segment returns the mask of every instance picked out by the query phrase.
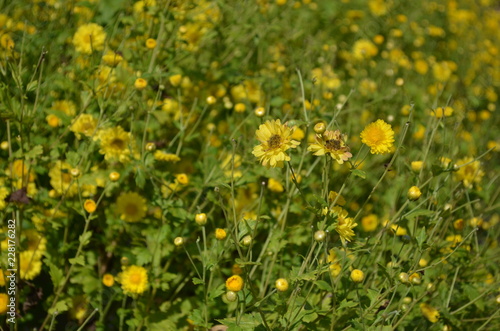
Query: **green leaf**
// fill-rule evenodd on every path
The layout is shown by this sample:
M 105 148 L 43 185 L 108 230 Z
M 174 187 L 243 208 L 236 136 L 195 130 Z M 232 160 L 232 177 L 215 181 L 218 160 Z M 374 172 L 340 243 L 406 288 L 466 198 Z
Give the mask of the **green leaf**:
M 418 231 L 418 235 L 416 237 L 417 243 L 419 248 L 421 249 L 424 242 L 426 238 L 426 231 L 425 226 Z
M 70 264 L 75 265 L 73 264 L 78 264 L 84 266 L 85 264 L 85 259 L 83 255 L 79 255 L 78 257 L 74 258 L 70 258 L 69 260 Z
M 80 235 L 79 239 L 80 243 L 84 246 L 88 244 L 92 235 L 92 231 L 88 231 Z
M 195 285 L 204 284 L 204 281 L 202 279 L 195 277 L 194 276 L 192 280 Z
M 62 300 L 63 301 L 58 301 L 54 307 L 48 310 L 48 313 L 52 315 L 56 312 L 59 314 L 68 310 L 68 306 L 66 301 Z
M 362 170 L 358 169 L 355 169 L 351 170 L 351 171 L 354 176 L 355 176 L 359 177 L 363 179 L 366 179 L 366 172 Z
M 72 151 L 68 151 L 66 154 L 66 162 L 69 164 L 73 167 L 74 167 L 79 163 L 80 157 L 81 157 L 79 153 Z
M 357 306 L 359 304 L 356 302 L 352 301 L 348 301 L 345 299 L 340 303 L 339 307 L 339 311 L 340 310 L 347 308 L 352 308 Z
M 28 92 L 32 91 L 36 89 L 38 85 L 38 80 L 35 80 L 29 83 L 28 84 L 26 88 L 26 92 Z
M 321 280 L 319 280 L 314 283 L 318 286 L 319 289 L 324 290 L 330 292 L 334 291 L 333 290 L 330 284 L 325 281 Z
M 47 259 L 44 261 L 49 267 L 49 272 L 54 288 L 58 288 L 62 283 L 63 279 L 63 271 L 55 266 L 52 262 Z
M 36 157 L 42 154 L 43 154 L 43 147 L 40 145 L 36 145 L 38 146 L 34 146 L 30 151 L 26 153 L 26 159 L 33 159 L 38 158 Z
M 412 211 L 405 215 L 403 217 L 409 220 L 412 220 L 419 216 L 430 216 L 434 214 L 436 212 L 434 211 L 433 211 L 425 209 L 418 209 L 413 211 Z

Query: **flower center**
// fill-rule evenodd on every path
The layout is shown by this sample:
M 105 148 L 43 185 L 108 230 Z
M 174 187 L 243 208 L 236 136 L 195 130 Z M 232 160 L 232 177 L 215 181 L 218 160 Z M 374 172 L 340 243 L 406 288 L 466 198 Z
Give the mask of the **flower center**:
M 140 283 L 141 278 L 139 274 L 132 274 L 130 277 L 130 282 L 134 284 L 136 284 Z
M 111 141 L 110 146 L 117 149 L 124 149 L 125 145 L 125 143 L 122 139 L 116 138 Z
M 128 215 L 136 215 L 138 211 L 138 209 L 137 205 L 133 204 L 127 204 L 125 208 L 125 213 Z
M 339 150 L 341 148 L 341 144 L 339 140 L 334 139 L 330 139 L 325 142 L 325 147 L 330 150 Z
M 267 142 L 269 147 L 272 149 L 277 148 L 281 145 L 282 139 L 280 135 L 274 134 L 276 135 L 271 136 Z

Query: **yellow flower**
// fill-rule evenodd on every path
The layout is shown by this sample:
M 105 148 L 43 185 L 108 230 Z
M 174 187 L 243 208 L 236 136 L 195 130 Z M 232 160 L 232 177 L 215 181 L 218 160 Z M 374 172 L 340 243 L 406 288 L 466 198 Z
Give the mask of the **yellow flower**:
M 215 232 L 215 236 L 217 240 L 224 240 L 226 238 L 227 234 L 225 230 L 220 228 L 217 228 Z
M 110 51 L 109 51 L 104 55 L 102 56 L 102 60 L 106 66 L 114 67 L 118 65 L 123 59 L 123 58 L 120 54 Z
M 148 283 L 148 277 L 146 269 L 138 266 L 133 265 L 128 267 L 121 273 L 120 280 L 122 284 L 122 288 L 125 294 L 141 294 L 147 289 Z
M 378 225 L 378 216 L 374 214 L 370 214 L 362 218 L 361 223 L 364 231 L 366 232 L 370 232 L 375 231 Z
M 364 273 L 363 271 L 358 269 L 353 269 L 355 270 L 352 270 L 350 277 L 353 282 L 358 283 L 362 282 L 364 279 Z
M 454 176 L 456 181 L 462 181 L 466 188 L 472 188 L 474 183 L 479 183 L 484 175 L 484 173 L 480 167 L 480 162 L 476 160 L 476 161 L 471 157 L 467 157 L 457 161 L 456 166 L 458 167 L 458 171 L 455 172 Z
M 92 213 L 95 212 L 96 208 L 96 204 L 94 200 L 88 199 L 84 202 L 84 208 L 88 213 Z
M 365 39 L 361 39 L 361 40 L 356 41 L 354 45 L 353 46 L 353 51 L 352 49 L 353 57 L 357 60 L 361 60 L 368 59 L 376 55 L 377 55 L 378 51 L 377 47 L 370 41 Z
M 280 278 L 276 280 L 275 285 L 276 289 L 280 292 L 284 292 L 288 290 L 289 286 L 289 285 L 288 281 L 284 278 Z
M 243 279 L 238 275 L 233 275 L 226 280 L 226 288 L 230 291 L 236 292 L 240 291 L 243 287 L 244 283 Z
M 119 125 L 118 127 L 106 129 L 99 132 L 98 137 L 100 140 L 100 144 L 101 148 L 99 152 L 105 155 L 105 159 L 108 160 L 118 159 L 121 162 L 125 162 L 129 160 L 130 152 L 130 147 L 132 147 L 128 145 L 133 145 L 133 141 L 130 133 L 126 132 Z
M 139 194 L 134 192 L 128 193 L 122 193 L 118 198 L 116 204 L 116 209 L 121 219 L 127 222 L 137 222 L 142 220 L 146 216 L 147 206 L 146 200 Z
M 438 311 L 436 309 L 429 305 L 425 303 L 421 303 L 420 305 L 420 309 L 423 316 L 432 323 L 436 323 L 439 319 L 440 315 Z
M 80 134 L 82 134 L 88 137 L 92 136 L 97 126 L 98 121 L 92 115 L 86 114 L 82 114 L 75 120 L 74 120 L 70 128 L 71 131 L 75 133 L 75 134 L 78 139 L 82 139 Z
M 284 188 L 282 184 L 278 181 L 273 178 L 270 178 L 268 182 L 268 186 L 269 190 L 276 193 L 280 193 L 284 191 Z
M 69 197 L 74 196 L 77 192 L 77 186 L 72 177 L 69 171 L 73 168 L 67 163 L 59 160 L 49 171 L 50 183 L 51 185 L 57 193 L 57 194 L 61 195 L 65 193 Z
M 35 277 L 39 275 L 41 271 L 42 263 L 40 259 L 40 255 L 34 252 L 35 251 L 24 251 L 19 254 L 19 270 L 21 279 L 30 280 L 34 279 Z
M 107 273 L 103 275 L 102 282 L 104 285 L 108 287 L 112 287 L 113 286 L 115 281 L 113 275 Z
M 346 218 L 344 219 L 338 219 L 336 228 L 335 229 L 340 236 L 341 240 L 344 245 L 352 240 L 355 235 L 354 231 L 352 229 L 357 226 L 357 223 L 354 223 L 352 218 Z
M 101 26 L 94 23 L 91 23 L 80 26 L 73 37 L 72 42 L 77 52 L 87 54 L 91 54 L 95 50 L 102 50 L 104 47 L 104 43 L 106 38 L 106 34 Z
M 173 163 L 177 162 L 181 160 L 176 154 L 168 153 L 164 152 L 160 150 L 156 150 L 154 154 L 154 157 L 156 160 L 168 162 L 173 162 Z
M 290 161 L 290 157 L 284 152 L 290 148 L 296 148 L 300 143 L 290 138 L 295 129 L 294 127 L 290 128 L 285 124 L 281 124 L 280 119 L 272 121 L 267 121 L 263 124 L 259 126 L 259 128 L 256 132 L 256 137 L 262 143 L 259 145 L 254 147 L 252 154 L 257 157 L 262 164 L 268 168 L 271 167 L 283 167 L 285 161 Z
M 145 44 L 148 49 L 154 49 L 156 47 L 157 43 L 155 39 L 149 38 L 147 39 Z
M 389 124 L 380 119 L 368 125 L 367 125 L 360 135 L 362 142 L 371 148 L 371 154 L 385 154 L 390 152 L 393 146 L 394 138 L 394 132 Z
M 349 151 L 349 147 L 346 145 L 347 135 L 343 134 L 338 130 L 334 131 L 326 131 L 322 134 L 316 134 L 316 142 L 309 145 L 308 151 L 314 152 L 313 155 L 320 156 L 328 154 L 335 160 L 340 164 L 342 164 L 353 156 Z
M 431 112 L 431 116 L 434 117 L 438 118 L 447 117 L 451 116 L 453 113 L 453 108 L 447 106 L 445 107 L 439 107 L 432 111 Z
M 176 179 L 176 183 L 177 182 L 182 185 L 186 185 L 189 184 L 189 178 L 186 174 L 182 173 L 181 174 L 177 174 L 175 175 Z
M 345 198 L 341 195 L 334 191 L 330 191 L 328 197 L 328 201 L 332 204 L 335 200 L 335 204 L 340 206 L 344 206 L 346 202 Z
M 141 90 L 142 90 L 147 87 L 148 84 L 146 80 L 142 78 L 137 78 L 135 81 L 134 85 L 136 89 Z
M 8 309 L 7 308 L 7 304 L 9 303 L 9 299 L 8 295 L 4 293 L 0 293 L 0 315 L 2 315 L 6 313 Z

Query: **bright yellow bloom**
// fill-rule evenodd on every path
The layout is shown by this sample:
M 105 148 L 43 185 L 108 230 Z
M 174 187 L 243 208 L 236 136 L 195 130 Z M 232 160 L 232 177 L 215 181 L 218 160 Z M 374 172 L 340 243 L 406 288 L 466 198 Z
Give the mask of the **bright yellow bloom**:
M 181 160 L 176 154 L 168 153 L 164 152 L 160 150 L 156 150 L 154 154 L 154 157 L 156 160 L 168 162 L 173 162 L 173 163 L 177 162 Z
M 363 271 L 358 269 L 353 269 L 355 270 L 352 270 L 350 277 L 353 282 L 358 283 L 362 282 L 364 279 L 364 273 Z
M 336 228 L 335 229 L 340 236 L 341 239 L 343 244 L 346 244 L 346 242 L 350 242 L 353 238 L 355 235 L 354 231 L 352 229 L 357 226 L 357 223 L 354 223 L 352 218 L 348 218 L 342 219 L 338 219 Z
M 377 47 L 370 41 L 365 39 L 363 39 L 356 41 L 354 45 L 352 51 L 353 57 L 357 60 L 361 60 L 368 59 L 376 55 L 377 55 L 378 51 Z
M 113 275 L 107 273 L 103 275 L 102 282 L 105 286 L 109 287 L 113 286 L 115 281 Z
M 70 128 L 71 131 L 75 133 L 76 137 L 81 140 L 81 135 L 79 134 L 82 134 L 88 137 L 92 136 L 97 126 L 98 120 L 93 117 L 92 115 L 86 114 L 81 114 L 72 124 Z
M 243 278 L 238 275 L 233 275 L 226 280 L 226 288 L 230 291 L 236 292 L 240 291 L 243 287 L 244 283 Z
M 440 315 L 438 311 L 439 310 L 437 310 L 431 306 L 425 303 L 421 303 L 420 305 L 420 309 L 423 316 L 432 323 L 436 323 L 439 319 Z
M 94 23 L 91 23 L 80 26 L 73 37 L 72 42 L 77 52 L 87 54 L 91 54 L 95 50 L 101 51 L 104 47 L 104 43 L 106 38 L 106 34 L 104 30 L 100 25 Z
M 362 218 L 361 223 L 364 231 L 366 232 L 370 232 L 375 231 L 378 225 L 378 216 L 374 214 L 370 214 Z
M 288 281 L 284 278 L 280 278 L 276 280 L 275 285 L 276 289 L 280 292 L 284 292 L 288 290 L 289 286 L 289 285 Z
M 133 192 L 123 193 L 118 197 L 116 204 L 116 209 L 121 219 L 127 222 L 137 222 L 142 220 L 146 216 L 147 206 L 146 200 L 142 196 L 137 193 Z
M 8 309 L 7 308 L 7 304 L 9 303 L 9 299 L 8 295 L 4 293 L 0 293 L 0 315 L 2 315 L 6 313 Z
M 457 181 L 462 181 L 466 188 L 472 188 L 474 183 L 479 183 L 484 175 L 484 173 L 481 169 L 479 161 L 475 160 L 471 157 L 467 157 L 457 161 L 456 166 L 460 168 L 455 172 L 454 176 Z M 465 164 L 468 165 L 461 166 Z
M 148 283 L 148 277 L 146 269 L 138 266 L 133 265 L 128 267 L 122 272 L 120 276 L 120 280 L 122 285 L 122 288 L 125 294 L 141 294 L 147 289 Z
M 24 251 L 19 254 L 19 270 L 21 279 L 30 280 L 34 279 L 35 277 L 39 275 L 41 271 L 42 263 L 40 259 L 42 257 L 34 251 L 29 251 Z
M 92 213 L 95 212 L 96 208 L 96 204 L 94 200 L 88 199 L 84 202 L 84 208 L 88 213 Z
M 390 152 L 393 146 L 394 140 L 394 132 L 392 129 L 391 125 L 380 119 L 368 125 L 367 125 L 360 135 L 362 142 L 371 148 L 371 154 L 385 154 Z
M 353 156 L 350 152 L 350 148 L 346 145 L 347 135 L 343 134 L 338 130 L 334 131 L 326 131 L 322 134 L 316 134 L 316 142 L 309 145 L 308 150 L 309 151 L 313 152 L 313 155 L 320 156 L 328 154 L 335 160 L 340 164 L 342 164 Z
M 283 167 L 285 161 L 290 161 L 290 157 L 285 152 L 290 148 L 296 148 L 300 143 L 290 138 L 296 127 L 289 128 L 286 124 L 281 124 L 281 121 L 278 119 L 273 121 L 267 121 L 263 124 L 259 126 L 259 128 L 256 132 L 256 137 L 262 143 L 259 145 L 254 147 L 252 154 L 256 156 L 262 164 L 268 168 L 271 167 Z
M 224 240 L 226 238 L 227 234 L 225 230 L 220 228 L 217 228 L 215 232 L 215 235 L 216 239 L 220 240 Z
M 284 191 L 284 188 L 282 184 L 278 181 L 273 178 L 270 178 L 268 182 L 268 186 L 269 190 L 276 193 L 280 193 Z
M 99 132 L 98 139 L 100 139 L 100 148 L 99 153 L 104 154 L 106 160 L 111 160 L 116 159 L 121 162 L 125 162 L 129 160 L 130 150 L 133 145 L 133 141 L 130 133 L 126 132 L 119 125 L 118 127 L 106 129 Z

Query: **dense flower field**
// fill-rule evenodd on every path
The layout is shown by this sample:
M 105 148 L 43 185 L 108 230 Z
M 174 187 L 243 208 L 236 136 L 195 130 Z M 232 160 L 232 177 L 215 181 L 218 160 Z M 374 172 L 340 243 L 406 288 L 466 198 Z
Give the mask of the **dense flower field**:
M 499 162 L 500 24 L 500 6 L 495 0 L 398 1 L 394 0 L 258 0 L 236 1 L 206 0 L 85 0 L 0 1 L 0 212 L 1 220 L 0 321 L 2 329 L 25 330 L 500 330 Z

